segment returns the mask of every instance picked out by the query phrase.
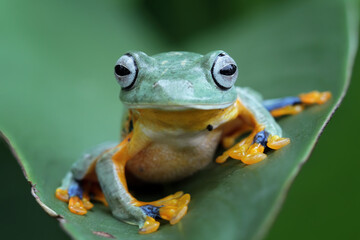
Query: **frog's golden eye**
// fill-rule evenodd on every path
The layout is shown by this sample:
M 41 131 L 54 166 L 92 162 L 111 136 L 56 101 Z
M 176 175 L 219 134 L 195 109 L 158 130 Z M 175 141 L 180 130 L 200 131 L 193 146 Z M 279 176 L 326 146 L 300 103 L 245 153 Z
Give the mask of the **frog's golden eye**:
M 220 53 L 216 58 L 211 69 L 211 71 L 212 77 L 215 83 L 220 89 L 225 90 L 230 89 L 234 84 L 237 78 L 238 74 L 237 66 L 236 65 L 235 61 L 228 55 L 224 53 Z
M 128 54 L 126 54 L 121 57 L 118 60 L 114 68 L 115 77 L 122 88 L 122 89 L 127 90 L 131 89 L 134 85 L 138 74 L 138 70 L 137 65 L 132 55 Z

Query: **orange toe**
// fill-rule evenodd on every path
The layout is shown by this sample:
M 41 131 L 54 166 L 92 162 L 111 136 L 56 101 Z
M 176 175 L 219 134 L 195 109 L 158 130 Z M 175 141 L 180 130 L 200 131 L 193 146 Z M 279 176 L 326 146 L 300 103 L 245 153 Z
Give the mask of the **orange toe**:
M 254 164 L 259 162 L 263 160 L 267 157 L 267 155 L 263 153 L 257 153 L 253 154 L 248 154 L 243 158 L 240 160 L 244 163 L 248 165 Z
M 69 200 L 69 198 L 68 191 L 63 189 L 57 188 L 55 194 L 56 198 L 64 202 L 68 202 Z
M 317 103 L 318 104 L 322 104 L 329 100 L 331 97 L 331 93 L 329 92 L 325 92 L 313 91 L 308 93 L 302 94 L 299 95 L 301 102 L 305 104 L 313 104 Z
M 277 150 L 289 144 L 290 143 L 290 139 L 288 138 L 282 138 L 276 135 L 272 136 L 270 136 L 268 140 L 267 146 L 272 149 Z
M 68 206 L 69 210 L 73 213 L 79 215 L 83 215 L 87 213 L 87 212 L 86 208 L 85 208 L 82 200 L 77 196 L 74 196 L 70 198 Z
M 332 96 L 333 95 L 329 92 L 322 92 L 320 95 L 320 96 L 317 102 L 318 104 L 322 104 L 328 101 Z
M 160 225 L 160 223 L 153 218 L 148 216 L 147 216 L 144 224 L 143 227 L 140 228 L 139 231 L 140 234 L 148 234 L 157 231 Z
M 90 201 L 88 197 L 83 197 L 82 201 L 83 201 L 84 208 L 87 210 L 89 210 L 93 208 L 94 206 Z
M 178 209 L 178 210 L 175 215 L 174 215 L 172 219 L 170 219 L 170 224 L 173 225 L 177 223 L 186 215 L 188 207 L 185 205 Z

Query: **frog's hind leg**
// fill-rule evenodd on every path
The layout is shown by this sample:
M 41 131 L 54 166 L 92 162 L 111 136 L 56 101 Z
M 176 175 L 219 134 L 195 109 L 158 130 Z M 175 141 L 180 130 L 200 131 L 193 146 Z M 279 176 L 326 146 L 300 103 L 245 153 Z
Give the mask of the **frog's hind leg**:
M 176 223 L 187 213 L 187 206 L 190 200 L 190 195 L 179 192 L 159 200 L 151 202 L 143 202 L 136 199 L 132 196 L 128 190 L 127 181 L 125 175 L 125 167 L 128 160 L 129 160 L 148 145 L 151 141 L 143 134 L 139 134 L 135 129 L 135 132 L 130 133 L 121 143 L 112 150 L 103 154 L 96 164 L 96 171 L 99 182 L 111 209 L 113 215 L 120 220 L 132 224 L 139 226 L 139 233 L 144 234 L 150 233 L 156 231 L 161 223 L 156 220 L 161 219 L 167 220 L 172 224 Z
M 312 92 L 301 94 L 298 96 L 284 97 L 284 98 L 264 100 L 263 103 L 264 107 L 275 117 L 279 117 L 285 115 L 292 115 L 297 114 L 303 110 L 306 105 L 318 104 L 322 104 L 328 101 L 331 97 L 331 92 L 324 92 L 312 91 Z
M 97 182 L 97 178 L 95 172 L 95 164 L 98 159 L 98 156 L 107 149 L 112 147 L 116 144 L 112 143 L 105 143 L 98 146 L 94 149 L 88 154 L 86 154 L 76 162 L 73 165 L 71 169 L 64 178 L 60 187 L 56 189 L 55 196 L 60 200 L 68 203 L 68 207 L 71 212 L 79 215 L 83 215 L 87 213 L 87 211 L 93 207 L 93 205 L 90 201 L 90 198 L 102 202 L 105 206 L 107 203 L 99 186 Z

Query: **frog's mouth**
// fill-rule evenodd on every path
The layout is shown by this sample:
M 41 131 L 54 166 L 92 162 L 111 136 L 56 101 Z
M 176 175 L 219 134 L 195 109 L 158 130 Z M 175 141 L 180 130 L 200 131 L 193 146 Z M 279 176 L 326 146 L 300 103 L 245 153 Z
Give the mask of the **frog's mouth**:
M 147 103 L 149 104 L 143 103 L 139 104 L 129 103 L 124 103 L 127 108 L 132 109 L 155 109 L 173 111 L 189 110 L 194 109 L 202 110 L 223 109 L 224 109 L 234 104 L 235 101 L 231 102 L 218 104 L 173 104 L 169 103 L 165 104 L 157 104 Z
M 158 109 L 150 108 L 142 108 L 132 109 L 132 113 L 137 119 L 141 119 L 141 123 L 145 126 L 152 128 L 153 131 L 161 131 L 165 129 L 170 130 L 175 130 L 175 133 L 178 134 L 178 130 L 193 131 L 205 130 L 210 131 L 216 128 L 222 124 L 234 119 L 238 116 L 239 110 L 239 105 L 237 100 L 236 102 L 229 106 L 225 108 L 221 109 L 196 109 L 192 106 L 180 112 L 176 111 L 170 111 L 167 109 L 162 108 Z

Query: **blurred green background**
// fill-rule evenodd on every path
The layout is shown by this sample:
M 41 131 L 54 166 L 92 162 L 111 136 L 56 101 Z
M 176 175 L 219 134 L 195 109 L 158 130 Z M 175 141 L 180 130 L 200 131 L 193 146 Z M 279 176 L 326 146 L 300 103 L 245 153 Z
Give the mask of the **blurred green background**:
M 285 203 L 274 225 L 268 235 L 267 239 L 360 239 L 360 230 L 358 226 L 358 217 L 360 213 L 360 177 L 358 173 L 360 166 L 356 151 L 360 142 L 358 137 L 360 118 L 359 108 L 360 98 L 358 92 L 360 88 L 360 58 L 357 57 L 351 84 L 343 103 L 323 133 L 310 159 L 304 166 L 291 188 Z M 41 75 L 38 69 L 29 69 L 25 64 L 31 61 L 37 62 L 40 57 L 52 56 L 52 49 L 57 49 L 60 61 L 54 63 L 54 75 L 64 67 L 59 62 L 71 59 L 76 64 L 76 54 L 86 54 L 90 60 L 105 66 L 115 60 L 107 58 L 112 54 L 101 52 L 103 44 L 114 44 L 114 52 L 118 55 L 117 47 L 112 39 L 103 39 L 101 33 L 106 26 L 97 25 L 97 18 L 106 16 L 104 12 L 113 15 L 119 14 L 116 9 L 100 8 L 89 12 L 82 10 L 95 5 L 95 1 L 48 1 L 0 1 L 0 28 L 3 32 L 0 37 L 1 71 L 5 71 L 9 67 L 14 68 L 15 73 L 12 79 L 1 79 L 0 91 L 6 91 L 6 81 L 15 81 L 17 76 L 26 77 L 27 71 Z M 229 1 L 158 1 L 145 0 L 131 2 L 118 0 L 118 9 L 131 3 L 137 6 L 139 18 L 133 19 L 122 15 L 119 21 L 127 20 L 132 22 L 132 26 L 139 26 L 139 29 L 127 28 L 126 23 L 120 22 L 121 28 L 115 30 L 120 45 L 122 34 L 131 40 L 130 49 L 151 49 L 150 55 L 160 50 L 187 50 L 187 42 L 192 36 L 221 27 L 225 23 L 254 11 L 260 11 L 274 4 L 281 4 L 287 1 Z M 1 213 L 0 228 L 2 239 L 36 239 L 65 239 L 69 237 L 59 228 L 57 221 L 48 216 L 39 206 L 31 195 L 29 185 L 24 178 L 20 168 L 4 142 L 0 142 L 0 149 L 2 165 L 0 175 L 2 186 L 0 202 L 2 208 Z M 87 72 L 100 78 L 94 67 L 87 69 L 87 64 L 78 61 L 77 65 L 63 64 L 72 71 Z M 84 28 L 92 28 L 94 32 L 92 38 L 82 39 L 79 34 L 70 35 L 74 31 L 80 31 Z M 42 45 L 47 51 L 37 53 L 33 45 Z M 136 40 L 138 35 L 148 38 L 149 44 Z M 28 56 L 34 51 L 33 58 L 22 59 L 21 54 L 22 50 Z M 9 60 L 14 61 L 18 62 L 17 68 L 8 64 Z M 78 18 L 69 17 L 75 11 L 79 12 Z M 236 7 L 225 7 L 234 3 Z M 147 28 L 142 27 L 145 20 Z M 0 118 L 5 113 L 0 111 Z M 217 11 L 222 8 L 227 11 Z M 17 46 L 22 47 L 18 52 Z M 139 30 L 141 34 L 134 32 Z M 96 56 L 96 60 L 91 59 Z

